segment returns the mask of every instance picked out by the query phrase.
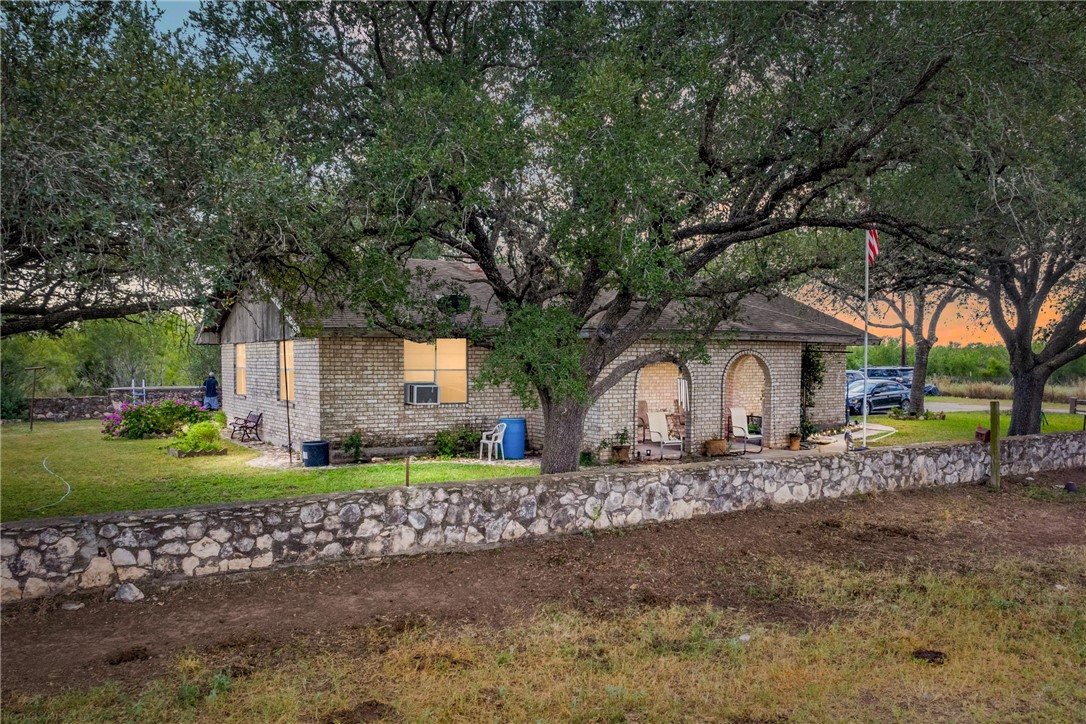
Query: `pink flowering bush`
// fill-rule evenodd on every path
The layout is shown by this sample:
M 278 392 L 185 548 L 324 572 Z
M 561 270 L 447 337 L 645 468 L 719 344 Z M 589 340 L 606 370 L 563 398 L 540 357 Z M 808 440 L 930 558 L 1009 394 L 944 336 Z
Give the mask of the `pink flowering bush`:
M 101 432 L 106 437 L 117 439 L 140 439 L 146 436 L 160 434 L 172 434 L 184 425 L 210 420 L 210 412 L 201 408 L 200 404 L 195 401 L 176 399 L 167 399 L 153 402 L 122 403 L 116 411 L 106 416 L 102 421 Z

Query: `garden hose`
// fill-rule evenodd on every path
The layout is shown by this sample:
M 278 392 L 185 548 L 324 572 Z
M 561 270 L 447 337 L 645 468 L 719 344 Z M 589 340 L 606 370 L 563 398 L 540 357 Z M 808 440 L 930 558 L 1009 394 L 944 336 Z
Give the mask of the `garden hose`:
M 62 477 L 47 467 L 47 458 L 43 457 L 42 462 L 43 467 L 47 472 L 61 480 L 66 485 L 67 489 L 66 493 L 58 500 L 52 503 L 32 509 L 28 512 L 34 512 L 58 505 L 66 499 L 72 490 L 72 486 Z

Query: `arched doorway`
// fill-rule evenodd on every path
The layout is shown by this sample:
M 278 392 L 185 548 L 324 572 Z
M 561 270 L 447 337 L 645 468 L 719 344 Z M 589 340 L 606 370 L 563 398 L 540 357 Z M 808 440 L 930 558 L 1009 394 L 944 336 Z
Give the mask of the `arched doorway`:
M 693 429 L 691 403 L 691 382 L 689 372 L 684 366 L 673 362 L 661 362 L 648 365 L 638 370 L 635 386 L 634 418 L 632 427 L 635 455 L 640 454 L 640 459 L 655 459 L 660 457 L 661 446 L 650 437 L 650 413 L 661 413 L 666 424 L 668 439 L 682 440 L 682 445 L 664 445 L 664 458 L 678 458 L 691 450 L 690 433 Z M 654 415 L 655 419 L 660 420 L 659 415 Z
M 729 362 L 725 370 L 722 382 L 723 387 L 721 417 L 721 431 L 723 435 L 729 435 L 731 430 L 730 413 L 731 408 L 743 408 L 748 416 L 747 424 L 758 427 L 767 446 L 774 443 L 776 431 L 772 429 L 772 392 L 770 372 L 767 363 L 758 353 L 751 351 L 744 351 L 736 354 Z

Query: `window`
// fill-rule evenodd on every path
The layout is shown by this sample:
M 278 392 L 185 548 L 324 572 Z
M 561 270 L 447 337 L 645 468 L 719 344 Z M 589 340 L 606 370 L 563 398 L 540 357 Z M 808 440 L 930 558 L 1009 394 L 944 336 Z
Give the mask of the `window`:
M 235 384 L 235 395 L 246 395 L 247 383 L 246 373 L 247 353 L 245 344 L 235 344 L 234 376 Z
M 294 353 L 294 340 L 279 341 L 279 391 L 278 400 L 293 401 L 295 396 Z
M 440 388 L 440 399 L 442 403 L 467 403 L 467 339 L 438 339 L 435 344 L 416 343 L 404 339 L 404 382 L 435 382 Z

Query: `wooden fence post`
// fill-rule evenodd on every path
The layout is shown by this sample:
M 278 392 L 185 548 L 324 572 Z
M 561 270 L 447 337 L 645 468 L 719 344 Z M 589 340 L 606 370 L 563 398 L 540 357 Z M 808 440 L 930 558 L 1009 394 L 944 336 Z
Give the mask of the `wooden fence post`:
M 1001 464 L 1000 455 L 1000 407 L 998 399 L 990 401 L 990 417 L 991 433 L 990 437 L 991 455 L 990 486 L 995 490 L 999 490 L 1001 486 L 1000 473 Z

